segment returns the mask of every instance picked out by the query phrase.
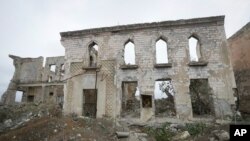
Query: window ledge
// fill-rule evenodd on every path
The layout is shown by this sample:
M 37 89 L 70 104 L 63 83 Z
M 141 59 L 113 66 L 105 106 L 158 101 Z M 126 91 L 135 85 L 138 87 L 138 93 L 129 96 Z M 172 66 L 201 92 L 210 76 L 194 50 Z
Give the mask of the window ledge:
M 187 65 L 192 66 L 207 66 L 208 62 L 204 61 L 199 61 L 201 62 L 189 62 L 189 64 Z
M 82 67 L 83 70 L 99 70 L 101 67 L 101 65 L 97 66 L 94 66 Z
M 172 67 L 172 63 L 164 63 L 162 64 L 154 64 L 154 67 L 157 68 L 167 68 Z
M 129 65 L 123 64 L 125 65 L 120 65 L 120 69 L 125 69 L 123 70 L 128 69 L 137 69 L 138 67 L 138 65 Z

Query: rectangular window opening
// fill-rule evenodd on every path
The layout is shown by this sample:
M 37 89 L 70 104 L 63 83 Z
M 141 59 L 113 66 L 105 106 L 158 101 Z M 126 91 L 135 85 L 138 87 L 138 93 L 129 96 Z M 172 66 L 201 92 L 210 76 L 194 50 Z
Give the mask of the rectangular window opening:
M 56 70 L 56 65 L 50 65 L 50 70 L 51 72 L 55 72 Z
M 64 96 L 57 96 L 57 100 L 56 98 L 57 104 L 61 107 L 59 108 L 63 108 Z
M 52 96 L 55 94 L 52 92 L 50 92 L 49 95 Z
M 52 76 L 48 76 L 48 82 L 52 82 Z
M 65 72 L 65 68 L 64 64 L 61 64 L 60 76 L 64 76 Z
M 174 117 L 176 116 L 176 112 L 174 98 L 175 92 L 173 87 L 172 82 L 169 78 L 168 80 L 159 80 L 155 81 L 154 97 L 155 105 L 155 116 L 158 117 Z
M 208 117 L 213 115 L 214 113 L 214 108 L 212 94 L 212 90 L 209 85 L 208 80 L 209 79 L 191 79 L 189 88 L 191 100 L 192 106 L 193 116 L 196 117 L 200 117 L 200 116 L 204 117 Z
M 152 108 L 152 96 L 150 95 L 141 95 L 142 103 L 142 107 L 145 108 Z
M 27 98 L 27 102 L 34 102 L 34 95 L 28 95 Z
M 23 92 L 24 91 L 16 91 L 15 100 L 15 102 L 22 102 Z
M 137 82 L 123 82 L 122 85 L 122 102 L 121 117 L 139 117 L 140 115 L 140 96 L 139 98 L 140 92 L 137 86 Z

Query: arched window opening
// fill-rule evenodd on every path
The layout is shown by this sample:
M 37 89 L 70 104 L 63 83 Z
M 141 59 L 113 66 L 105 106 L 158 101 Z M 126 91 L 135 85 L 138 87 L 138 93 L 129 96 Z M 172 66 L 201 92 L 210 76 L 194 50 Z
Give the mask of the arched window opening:
M 52 82 L 52 76 L 49 76 L 48 81 L 48 82 Z
M 167 44 L 164 40 L 160 39 L 156 42 L 156 64 L 163 64 L 168 63 L 168 55 L 167 48 Z
M 192 36 L 189 38 L 189 49 L 190 61 L 196 62 L 200 61 L 201 56 L 200 49 L 200 43 L 198 39 L 196 37 Z
M 63 64 L 61 64 L 61 70 L 64 71 L 65 67 L 65 65 Z
M 96 43 L 92 43 L 91 45 L 90 43 L 89 50 L 89 66 L 92 67 L 96 67 L 97 65 L 98 51 L 99 48 L 97 44 Z
M 126 65 L 135 65 L 135 48 L 134 44 L 130 41 L 129 42 L 125 44 L 124 53 L 124 60 Z
M 65 68 L 64 64 L 61 64 L 61 66 L 60 75 L 63 76 L 65 72 Z

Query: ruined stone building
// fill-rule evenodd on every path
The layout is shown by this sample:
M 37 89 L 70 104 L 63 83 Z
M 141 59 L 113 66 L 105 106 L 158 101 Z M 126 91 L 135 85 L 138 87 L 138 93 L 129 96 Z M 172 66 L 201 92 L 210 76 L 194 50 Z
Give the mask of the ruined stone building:
M 50 57 L 46 58 L 46 63 L 44 68 L 43 65 L 43 57 L 33 58 L 23 58 L 12 55 L 8 56 L 13 59 L 13 64 L 15 67 L 15 71 L 13 77 L 10 82 L 6 92 L 3 95 L 1 100 L 6 104 L 11 104 L 15 102 L 16 93 L 17 91 L 22 92 L 22 102 L 43 102 L 48 101 L 60 104 L 64 103 L 63 102 L 63 84 L 62 80 L 64 73 L 64 56 L 54 57 Z
M 243 27 L 228 39 L 228 43 L 231 50 L 231 58 L 237 86 L 237 91 L 239 98 L 239 110 L 244 114 L 250 114 L 250 108 L 249 110 L 250 105 L 249 100 L 250 102 L 250 22 Z
M 235 82 L 228 50 L 224 27 L 224 16 L 213 17 L 161 22 L 136 24 L 99 28 L 65 32 L 61 32 L 61 43 L 65 49 L 65 57 L 47 58 L 46 64 L 44 68 L 42 66 L 42 58 L 36 58 L 32 59 L 26 58 L 13 57 L 16 70 L 13 78 L 5 95 L 7 103 L 13 99 L 16 90 L 24 91 L 24 99 L 29 99 L 29 95 L 35 95 L 35 99 L 45 101 L 50 98 L 51 95 L 58 96 L 62 94 L 62 87 L 64 87 L 64 99 L 63 108 L 64 114 L 68 114 L 75 113 L 80 116 L 98 117 L 111 117 L 121 119 L 125 118 L 134 119 L 134 121 L 147 121 L 151 119 L 179 119 L 194 120 L 199 117 L 214 118 L 224 118 L 232 115 L 232 111 L 231 106 L 235 104 L 233 93 L 233 88 L 235 88 Z M 155 87 L 160 87 L 165 95 L 161 97 L 155 93 Z M 50 71 L 51 65 L 56 65 L 56 71 Z M 163 50 L 159 51 L 158 44 L 163 44 Z M 191 39 L 195 41 L 195 46 L 190 44 Z M 194 49 L 194 58 L 192 54 L 191 49 Z M 163 58 L 160 62 L 159 55 Z M 29 91 L 33 88 L 33 93 Z

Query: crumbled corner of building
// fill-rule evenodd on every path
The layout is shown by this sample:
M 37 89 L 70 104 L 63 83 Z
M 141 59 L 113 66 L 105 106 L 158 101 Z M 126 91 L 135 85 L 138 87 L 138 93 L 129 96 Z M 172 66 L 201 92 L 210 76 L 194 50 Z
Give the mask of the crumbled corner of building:
M 27 104 L 38 103 L 42 104 L 49 103 L 62 110 L 62 114 L 66 117 L 74 117 L 77 127 L 69 127 L 73 130 L 77 130 L 80 134 L 72 135 L 72 140 L 82 137 L 81 130 L 77 128 L 84 123 L 91 128 L 86 122 L 90 122 L 103 129 L 105 136 L 114 137 L 111 133 L 115 133 L 116 139 L 127 138 L 134 140 L 145 138 L 158 137 L 158 127 L 167 133 L 159 137 L 170 136 L 174 140 L 183 140 L 198 134 L 193 127 L 199 128 L 202 132 L 204 127 L 208 127 L 207 123 L 211 121 L 221 123 L 229 121 L 235 114 L 235 91 L 236 85 L 227 41 L 224 26 L 224 16 L 202 18 L 172 21 L 127 25 L 65 32 L 61 32 L 61 43 L 65 50 L 65 56 L 51 57 L 46 58 L 45 66 L 43 66 L 43 57 L 33 58 L 23 58 L 12 55 L 8 55 L 13 61 L 15 72 L 6 91 L 3 95 L 1 101 L 2 105 L 19 105 L 16 101 L 17 92 L 21 94 L 21 104 Z M 159 53 L 157 45 L 160 40 L 165 46 L 165 60 L 161 63 L 156 55 Z M 194 48 L 196 58 L 191 56 L 189 40 L 196 40 Z M 155 89 L 158 85 L 165 96 L 156 95 Z M 63 127 L 51 131 L 56 133 L 62 131 Z M 107 119 L 110 126 L 103 125 Z M 221 134 L 226 134 L 222 128 Z M 63 122 L 70 122 L 65 118 Z M 214 138 L 219 135 L 215 133 Z M 136 127 L 136 131 L 131 127 Z

